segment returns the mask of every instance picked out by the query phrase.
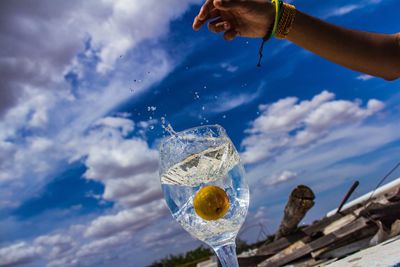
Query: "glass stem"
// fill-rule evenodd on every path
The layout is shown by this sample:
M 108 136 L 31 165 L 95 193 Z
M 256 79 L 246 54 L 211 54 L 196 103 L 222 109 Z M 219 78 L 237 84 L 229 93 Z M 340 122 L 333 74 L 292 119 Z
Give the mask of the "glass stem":
M 236 247 L 235 243 L 230 243 L 220 247 L 214 248 L 214 250 L 222 266 L 223 267 L 239 267 L 236 252 Z

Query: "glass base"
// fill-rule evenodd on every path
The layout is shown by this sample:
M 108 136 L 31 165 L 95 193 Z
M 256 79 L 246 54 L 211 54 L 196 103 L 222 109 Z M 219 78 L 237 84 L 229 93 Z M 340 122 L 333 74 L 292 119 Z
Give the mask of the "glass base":
M 222 266 L 223 267 L 239 267 L 236 252 L 236 247 L 235 243 L 230 243 L 219 247 L 213 248 Z

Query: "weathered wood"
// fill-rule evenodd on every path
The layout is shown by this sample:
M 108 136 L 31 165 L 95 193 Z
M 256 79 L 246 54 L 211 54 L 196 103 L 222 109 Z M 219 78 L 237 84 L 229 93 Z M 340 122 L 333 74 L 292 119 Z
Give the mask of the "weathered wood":
M 267 260 L 265 261 L 272 262 L 277 262 L 285 260 L 283 258 L 287 256 L 288 255 L 292 254 L 306 246 L 306 243 L 300 240 L 292 244 L 280 252 L 271 257 Z
M 267 244 L 260 247 L 257 252 L 257 255 L 261 255 L 270 256 L 275 254 L 287 247 L 291 244 L 299 240 L 302 240 L 310 235 L 312 237 L 321 233 L 328 226 L 343 216 L 342 214 L 336 214 L 330 217 L 326 217 L 320 220 L 315 222 L 311 225 L 304 228 L 289 236 L 281 238 L 278 240 Z
M 367 217 L 371 216 L 376 219 L 387 216 L 392 216 L 399 217 L 400 219 L 400 201 L 396 202 L 384 205 L 384 204 L 377 203 L 373 203 L 360 213 L 361 216 L 365 216 Z
M 369 247 L 370 237 L 368 237 L 352 243 L 339 247 L 335 249 L 329 250 L 323 253 L 316 258 L 320 259 L 323 259 L 340 258 L 347 255 L 351 254 L 365 248 Z
M 285 237 L 262 246 L 258 249 L 257 254 L 258 255 L 270 256 L 275 254 L 283 249 L 287 247 L 291 244 L 306 237 L 307 236 L 303 231 L 299 231 L 294 234 L 290 236 Z
M 282 220 L 278 230 L 275 236 L 275 241 L 283 237 L 287 236 L 291 234 L 297 230 L 298 223 L 303 219 L 309 209 L 313 208 L 315 196 L 312 190 L 308 187 L 304 185 L 298 185 L 292 192 L 286 205 L 284 212 L 284 216 Z
M 362 217 L 325 236 L 323 236 L 290 253 L 279 252 L 285 255 L 278 256 L 279 260 L 275 260 L 275 261 L 268 259 L 258 265 L 260 267 L 275 267 L 282 266 L 292 261 L 300 258 L 316 250 L 329 245 L 333 243 L 339 239 L 343 238 L 357 231 L 367 227 L 367 219 Z
M 313 258 L 309 257 L 305 257 L 307 258 L 302 258 L 298 260 L 294 261 L 290 263 L 290 267 L 309 267 L 316 266 L 324 261 L 320 260 L 317 260 Z
M 323 233 L 326 235 L 339 229 L 345 225 L 346 225 L 357 219 L 357 217 L 353 214 L 349 214 L 333 222 L 325 228 L 324 227 Z
M 267 258 L 267 256 L 252 256 L 248 257 L 238 257 L 238 262 L 240 267 L 256 267 L 256 266 Z
M 390 234 L 391 237 L 396 237 L 394 236 L 400 235 L 400 219 L 397 220 L 392 224 Z
M 370 240 L 375 233 L 376 235 L 377 229 L 377 227 L 373 224 L 370 225 L 343 238 L 341 238 L 331 244 L 320 249 L 316 250 L 311 253 L 311 256 L 317 259 L 319 259 L 325 256 L 321 256 L 328 252 L 358 241 L 366 238 Z

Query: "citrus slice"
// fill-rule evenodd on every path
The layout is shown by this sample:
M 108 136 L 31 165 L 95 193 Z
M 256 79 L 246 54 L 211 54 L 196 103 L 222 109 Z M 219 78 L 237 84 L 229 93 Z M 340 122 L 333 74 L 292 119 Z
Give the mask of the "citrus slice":
M 225 191 L 221 188 L 217 186 L 212 185 L 208 185 L 200 189 L 196 194 L 194 198 L 193 203 L 196 214 L 205 220 L 211 221 L 212 220 L 217 220 L 223 217 L 227 212 L 229 208 L 229 199 Z

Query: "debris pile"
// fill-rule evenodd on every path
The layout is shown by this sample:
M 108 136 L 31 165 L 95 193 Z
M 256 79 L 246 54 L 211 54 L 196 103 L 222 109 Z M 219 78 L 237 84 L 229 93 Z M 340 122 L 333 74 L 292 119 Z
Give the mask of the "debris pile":
M 344 257 L 356 252 L 378 244 L 392 237 L 400 235 L 400 178 L 375 191 L 365 195 L 343 206 L 341 211 L 336 210 L 329 213 L 322 219 L 302 228 L 298 228 L 297 225 L 314 203 L 314 194 L 307 186 L 299 186 L 293 191 L 286 206 L 283 219 L 273 241 L 258 248 L 255 255 L 247 257 L 239 257 L 239 266 L 244 267 L 276 267 L 288 265 L 295 267 L 320 266 Z

